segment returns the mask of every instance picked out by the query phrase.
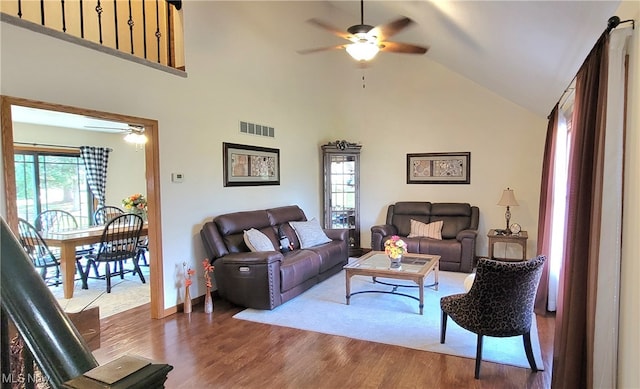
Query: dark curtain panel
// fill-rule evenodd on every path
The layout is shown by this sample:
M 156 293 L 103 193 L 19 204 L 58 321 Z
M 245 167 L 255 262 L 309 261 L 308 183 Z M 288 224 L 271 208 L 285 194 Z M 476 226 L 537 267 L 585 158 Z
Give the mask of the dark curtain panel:
M 112 149 L 107 148 L 88 146 L 80 146 L 81 157 L 84 163 L 87 176 L 87 180 L 90 188 L 93 194 L 97 199 L 100 207 L 105 205 L 106 193 L 106 185 L 108 161 L 109 153 Z
M 556 141 L 559 109 L 558 103 L 556 104 L 549 117 L 543 160 L 539 213 L 537 251 L 537 255 L 546 255 L 549 260 L 545 261 L 542 274 L 537 292 L 535 304 L 535 310 L 537 314 L 546 314 L 547 309 L 549 278 L 549 268 L 551 260 L 550 254 L 552 225 L 554 178 Z
M 573 134 L 570 140 L 570 148 L 567 201 L 566 240 L 560 277 L 554 349 L 552 388 L 592 388 L 594 323 L 597 286 L 598 255 L 600 234 L 601 186 L 605 124 L 608 50 L 608 34 L 604 32 L 576 75 L 576 93 L 572 125 Z

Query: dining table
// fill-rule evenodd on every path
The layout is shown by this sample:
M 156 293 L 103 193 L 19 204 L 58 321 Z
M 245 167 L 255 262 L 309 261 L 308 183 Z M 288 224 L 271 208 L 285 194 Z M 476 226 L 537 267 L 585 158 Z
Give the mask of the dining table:
M 76 248 L 86 245 L 90 245 L 100 243 L 105 226 L 94 226 L 90 227 L 72 230 L 55 232 L 41 232 L 42 237 L 49 247 L 60 247 L 60 265 L 62 277 L 62 283 L 65 299 L 69 299 L 73 297 L 75 282 L 74 284 L 76 269 Z M 148 235 L 148 222 L 145 222 L 140 233 L 141 237 Z

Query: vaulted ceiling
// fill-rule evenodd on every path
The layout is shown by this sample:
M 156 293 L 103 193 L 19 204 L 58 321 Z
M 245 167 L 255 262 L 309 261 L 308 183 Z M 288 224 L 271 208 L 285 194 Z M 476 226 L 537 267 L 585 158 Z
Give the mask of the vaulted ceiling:
M 422 45 L 431 47 L 425 56 L 537 114 L 546 116 L 569 84 L 596 41 L 607 26 L 607 21 L 620 5 L 619 1 L 372 1 L 364 1 L 364 23 L 372 25 L 380 25 L 403 16 L 413 19 L 415 23 L 396 35 L 391 40 Z M 290 42 L 295 41 L 298 49 L 343 44 L 348 42 L 304 21 L 313 16 L 343 30 L 360 22 L 360 1 L 338 1 L 318 2 L 296 1 L 285 7 L 277 7 L 279 14 L 264 15 L 265 7 L 260 7 L 261 17 L 275 22 L 261 24 L 273 33 L 285 31 Z M 347 56 L 344 52 L 331 51 L 309 54 L 316 56 Z M 381 55 L 401 55 L 390 53 L 381 53 Z

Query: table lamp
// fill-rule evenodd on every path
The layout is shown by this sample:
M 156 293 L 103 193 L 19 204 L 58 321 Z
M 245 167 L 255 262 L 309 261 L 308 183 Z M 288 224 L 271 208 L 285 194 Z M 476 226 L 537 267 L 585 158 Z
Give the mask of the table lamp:
M 519 204 L 515 198 L 513 190 L 508 188 L 503 191 L 502 195 L 497 205 L 502 206 L 506 206 L 506 210 L 505 214 L 506 224 L 505 232 L 508 236 L 511 234 L 510 225 L 510 216 L 511 218 L 510 206 L 518 206 Z

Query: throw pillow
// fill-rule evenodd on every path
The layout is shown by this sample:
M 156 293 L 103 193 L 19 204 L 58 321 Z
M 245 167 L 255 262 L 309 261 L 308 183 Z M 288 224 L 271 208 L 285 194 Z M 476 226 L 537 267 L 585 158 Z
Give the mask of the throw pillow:
M 244 231 L 243 237 L 245 242 L 248 247 L 252 252 L 271 251 L 276 251 L 274 247 L 273 243 L 265 234 L 260 231 L 256 229 L 252 228 L 252 229 Z
M 325 233 L 317 220 L 314 218 L 305 222 L 288 222 L 294 230 L 300 242 L 301 249 L 303 249 L 330 242 L 331 240 Z
M 411 219 L 411 229 L 410 233 L 407 237 L 426 237 L 435 239 L 442 240 L 441 230 L 442 232 L 443 221 L 436 221 L 428 224 L 424 223 Z

